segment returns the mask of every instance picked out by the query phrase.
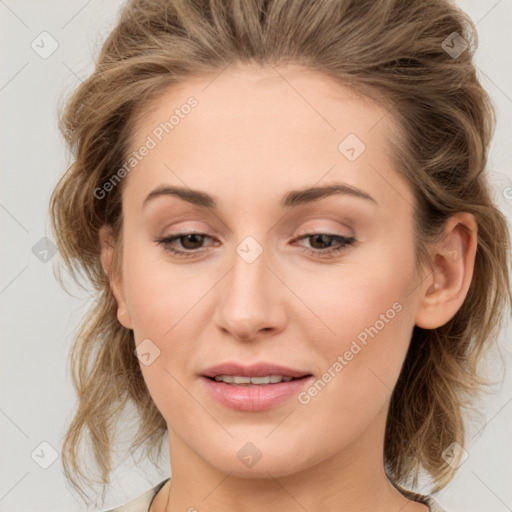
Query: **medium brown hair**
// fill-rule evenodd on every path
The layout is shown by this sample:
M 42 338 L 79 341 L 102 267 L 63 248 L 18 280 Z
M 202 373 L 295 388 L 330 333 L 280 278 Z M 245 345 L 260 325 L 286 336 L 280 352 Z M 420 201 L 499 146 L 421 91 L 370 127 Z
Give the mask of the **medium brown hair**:
M 125 162 L 137 116 L 168 87 L 200 74 L 220 72 L 233 63 L 265 65 L 297 64 L 322 73 L 381 102 L 397 124 L 401 135 L 391 142 L 397 172 L 406 177 L 414 193 L 417 261 L 427 262 L 427 243 L 439 240 L 446 221 L 453 213 L 464 211 L 475 215 L 478 227 L 478 243 L 473 278 L 463 305 L 448 323 L 431 331 L 415 327 L 402 371 L 392 395 L 385 435 L 384 461 L 389 478 L 397 484 L 416 484 L 420 469 L 431 475 L 434 492 L 444 487 L 456 471 L 442 459 L 442 453 L 453 441 L 465 446 L 466 430 L 463 419 L 466 408 L 484 383 L 477 366 L 483 355 L 496 342 L 506 307 L 512 303 L 509 279 L 510 242 L 506 219 L 493 203 L 486 171 L 488 149 L 495 123 L 492 103 L 477 78 L 471 56 L 478 40 L 471 19 L 448 0 L 411 1 L 405 0 L 131 0 L 123 7 L 118 21 L 103 46 L 92 75 L 81 84 L 64 106 L 59 126 L 73 155 L 73 161 L 55 189 L 50 206 L 52 225 L 63 261 L 78 282 L 80 273 L 94 286 L 96 301 L 81 326 L 71 353 L 73 381 L 78 395 L 78 407 L 65 436 L 62 453 L 65 474 L 79 492 L 83 491 L 75 476 L 91 481 L 89 469 L 77 451 L 85 433 L 105 487 L 112 468 L 112 449 L 119 417 L 128 404 L 136 406 L 138 429 L 128 453 L 142 447 L 150 458 L 160 447 L 168 426 L 152 400 L 135 357 L 133 332 L 117 322 L 115 300 L 100 261 L 99 229 L 111 225 L 120 262 L 123 181 L 99 200 L 95 194 Z M 454 31 L 469 45 L 458 57 L 445 52 L 447 37 L 452 48 Z

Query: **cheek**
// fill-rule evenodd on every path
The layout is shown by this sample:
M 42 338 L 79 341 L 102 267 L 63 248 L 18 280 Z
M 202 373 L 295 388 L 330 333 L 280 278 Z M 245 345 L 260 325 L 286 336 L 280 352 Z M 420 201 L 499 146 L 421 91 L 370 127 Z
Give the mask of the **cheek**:
M 181 319 L 186 323 L 186 312 L 198 298 L 199 290 L 192 285 L 183 266 L 171 264 L 166 257 L 163 249 L 157 246 L 153 246 L 153 242 L 138 241 L 132 244 L 128 236 L 125 247 L 126 253 L 123 262 L 123 283 L 126 301 L 136 338 L 139 343 L 139 337 L 148 338 L 154 338 L 159 345 L 163 338 Z
M 197 352 L 199 339 L 198 334 L 198 321 L 198 315 L 203 313 L 201 300 L 213 286 L 215 280 L 203 278 L 204 273 L 193 269 L 193 265 L 177 265 L 170 262 L 163 249 L 153 247 L 138 240 L 133 244 L 127 235 L 126 240 L 126 255 L 123 260 L 123 287 L 137 347 L 144 341 L 157 356 L 148 366 L 141 363 L 141 370 L 153 398 L 159 410 L 171 397 L 181 397 L 182 389 L 178 382 L 183 380 L 178 374 L 187 373 L 193 370 L 187 367 L 188 362 L 194 362 L 193 355 Z M 186 407 L 191 400 L 184 395 L 181 407 Z
M 397 380 L 407 351 L 414 322 L 412 313 L 414 309 L 408 296 L 410 285 L 403 267 L 400 276 L 395 272 L 391 264 L 385 272 L 383 264 L 379 272 L 366 274 L 363 278 L 341 280 L 337 290 L 331 290 L 329 294 L 332 300 L 324 300 L 324 309 L 320 309 L 322 318 L 337 334 L 326 336 L 310 331 L 310 338 L 316 340 L 314 350 L 324 363 L 317 380 L 298 397 L 304 408 L 299 411 L 307 421 L 309 431 L 316 431 L 340 446 L 348 446 L 377 418 L 383 418 L 387 410 L 387 405 Z
M 325 386 L 331 390 L 324 393 L 325 400 L 332 400 L 340 406 L 358 411 L 362 403 L 378 409 L 389 396 L 396 382 L 409 345 L 413 327 L 416 296 L 413 292 L 415 277 L 415 265 L 413 245 L 373 246 L 371 253 L 360 254 L 357 261 L 350 261 L 340 266 L 336 276 L 332 271 L 316 275 L 308 294 L 305 286 L 296 293 L 308 298 L 304 300 L 322 321 L 316 321 L 308 337 L 315 340 L 315 350 L 323 357 L 325 381 L 334 382 Z
M 200 298 L 207 291 L 206 285 L 194 286 L 194 282 L 180 266 L 171 264 L 160 251 L 140 243 L 130 245 L 126 243 L 126 257 L 123 262 L 125 296 L 137 346 L 144 342 L 150 355 L 150 364 L 145 365 L 141 358 L 140 366 L 143 377 L 153 401 L 168 423 L 172 420 L 172 412 L 178 410 L 182 414 L 198 415 L 193 401 L 184 388 L 185 383 L 182 374 L 188 372 L 187 362 L 192 360 L 197 348 L 196 344 L 197 336 L 194 331 L 197 327 L 197 320 L 194 316 L 194 305 L 198 307 Z M 187 339 L 187 343 L 177 341 Z
M 293 282 L 293 290 L 307 305 L 309 310 L 308 317 L 316 317 L 319 328 L 316 339 L 325 340 L 325 347 L 344 348 L 345 344 L 358 337 L 364 341 L 366 330 L 375 325 L 380 333 L 388 332 L 396 334 L 402 331 L 404 317 L 408 318 L 407 325 L 410 320 L 404 312 L 406 305 L 411 303 L 414 297 L 412 284 L 415 280 L 414 252 L 412 244 L 407 239 L 402 243 L 388 244 L 384 241 L 367 245 L 368 249 L 362 250 L 332 266 L 319 266 L 310 279 L 304 280 L 304 268 L 289 277 Z M 407 335 L 400 337 L 407 341 Z

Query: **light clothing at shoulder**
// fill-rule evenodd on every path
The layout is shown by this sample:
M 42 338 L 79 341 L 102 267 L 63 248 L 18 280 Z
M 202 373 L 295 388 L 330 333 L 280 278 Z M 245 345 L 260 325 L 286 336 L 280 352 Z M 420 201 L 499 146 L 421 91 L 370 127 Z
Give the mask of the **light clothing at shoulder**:
M 114 509 L 107 511 L 108 512 L 149 512 L 150 507 L 155 497 L 160 490 L 170 478 L 167 478 L 151 489 L 129 502 Z M 423 496 L 418 494 L 414 494 L 414 499 L 428 505 L 431 512 L 446 512 L 431 496 Z
M 159 491 L 165 484 L 171 478 L 167 478 L 155 486 L 136 498 L 125 504 L 110 510 L 105 512 L 148 512 L 153 501 Z

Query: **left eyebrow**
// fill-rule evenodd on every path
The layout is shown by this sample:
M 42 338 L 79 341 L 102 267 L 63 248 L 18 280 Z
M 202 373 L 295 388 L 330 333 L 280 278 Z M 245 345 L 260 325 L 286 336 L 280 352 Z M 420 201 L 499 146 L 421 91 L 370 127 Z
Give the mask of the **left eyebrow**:
M 335 183 L 327 186 L 318 186 L 289 191 L 281 199 L 279 205 L 283 208 L 295 207 L 300 205 L 307 204 L 332 195 L 347 195 L 363 199 L 377 204 L 376 200 L 366 192 L 360 189 L 344 183 Z M 150 192 L 143 202 L 143 207 L 149 202 L 157 197 L 166 196 L 172 196 L 177 197 L 196 206 L 205 207 L 215 211 L 218 211 L 218 202 L 214 197 L 202 191 L 181 187 L 164 185 L 160 185 Z

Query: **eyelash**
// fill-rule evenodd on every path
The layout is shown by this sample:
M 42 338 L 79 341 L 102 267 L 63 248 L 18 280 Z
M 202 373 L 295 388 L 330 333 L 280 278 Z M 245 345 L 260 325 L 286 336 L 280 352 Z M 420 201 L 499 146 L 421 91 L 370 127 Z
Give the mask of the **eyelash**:
M 343 252 L 357 240 L 353 237 L 348 237 L 326 233 L 307 233 L 293 240 L 293 242 L 300 240 L 322 235 L 339 241 L 337 246 L 333 248 L 328 248 L 325 250 L 304 248 L 305 251 L 315 256 L 326 257 L 333 257 L 338 254 Z M 192 232 L 188 233 L 180 233 L 172 236 L 159 238 L 153 240 L 160 245 L 163 246 L 164 250 L 178 257 L 185 258 L 197 255 L 198 251 L 194 250 L 183 251 L 175 248 L 169 245 L 175 240 L 191 235 L 199 235 L 205 237 L 212 238 L 205 234 L 197 232 Z

